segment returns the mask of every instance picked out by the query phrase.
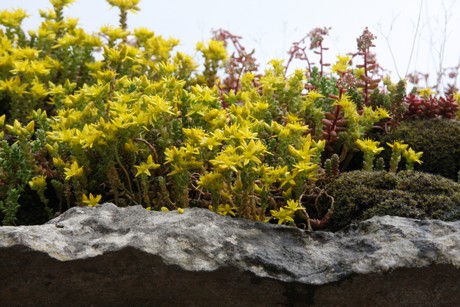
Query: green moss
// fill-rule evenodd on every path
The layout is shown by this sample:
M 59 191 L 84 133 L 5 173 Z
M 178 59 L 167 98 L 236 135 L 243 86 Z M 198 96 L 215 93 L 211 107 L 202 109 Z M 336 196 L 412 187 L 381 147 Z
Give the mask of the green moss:
M 371 172 L 359 171 L 345 172 L 336 180 L 325 186 L 326 191 L 335 198 L 335 210 L 329 227 L 333 230 L 337 230 L 355 221 L 363 220 L 376 215 L 391 215 L 422 219 L 429 218 L 440 219 L 448 221 L 460 219 L 460 184 L 441 176 L 414 171 L 402 171 L 396 174 L 380 171 Z
M 414 169 L 420 171 L 427 172 L 433 174 L 438 174 L 456 181 L 460 170 L 460 122 L 446 119 L 417 119 L 403 121 L 394 131 L 382 138 L 382 144 L 396 140 L 403 140 L 417 152 L 422 150 L 423 154 L 422 159 L 423 163 L 420 165 L 416 164 Z M 400 164 L 400 169 L 404 166 Z

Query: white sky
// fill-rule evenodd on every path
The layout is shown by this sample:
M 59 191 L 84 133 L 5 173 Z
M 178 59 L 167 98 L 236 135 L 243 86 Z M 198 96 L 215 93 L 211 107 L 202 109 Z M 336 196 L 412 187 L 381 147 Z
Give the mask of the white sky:
M 141 11 L 136 14 L 128 14 L 128 28 L 146 27 L 152 30 L 159 36 L 179 38 L 182 44 L 175 50 L 183 51 L 195 56 L 194 48 L 197 41 L 211 39 L 211 30 L 221 28 L 243 37 L 242 43 L 249 49 L 256 48 L 255 55 L 262 67 L 272 58 L 288 59 L 287 52 L 293 42 L 299 40 L 315 27 L 332 27 L 330 34 L 324 44 L 331 48 L 326 58 L 330 62 L 334 62 L 336 55 L 356 51 L 356 39 L 362 32 L 366 26 L 377 36 L 375 52 L 380 65 L 391 71 L 393 80 L 399 80 L 397 70 L 402 78 L 409 71 L 417 70 L 430 73 L 433 79 L 441 63 L 443 67 L 452 67 L 460 64 L 460 0 L 324 0 L 320 1 L 302 0 L 233 0 L 229 1 L 203 0 L 166 0 L 162 1 L 140 0 Z M 102 25 L 118 25 L 118 9 L 111 9 L 105 0 L 78 0 L 66 10 L 66 16 L 79 17 L 79 25 L 89 32 L 96 32 Z M 40 22 L 38 9 L 52 8 L 48 0 L 0 0 L 0 9 L 23 8 L 31 15 L 23 24 L 27 29 L 36 28 Z M 318 58 L 311 52 L 309 56 L 312 62 L 318 62 Z M 409 64 L 410 55 L 415 38 L 415 45 L 412 59 Z M 393 61 L 388 43 L 396 59 Z M 460 87 L 460 77 L 456 85 Z

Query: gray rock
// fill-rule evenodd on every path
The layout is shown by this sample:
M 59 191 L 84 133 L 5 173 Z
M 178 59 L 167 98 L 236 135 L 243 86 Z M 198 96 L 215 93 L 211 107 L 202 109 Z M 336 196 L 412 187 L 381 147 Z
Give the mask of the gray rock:
M 186 209 L 184 214 L 147 211 L 140 206 L 119 208 L 112 204 L 104 204 L 94 208 L 74 207 L 46 224 L 37 226 L 0 227 L 0 306 L 21 305 L 96 305 L 125 306 L 129 305 L 182 306 L 310 306 L 354 306 L 363 305 L 384 306 L 425 305 L 452 306 L 460 303 L 460 222 L 446 222 L 435 220 L 418 220 L 391 216 L 375 217 L 335 233 L 321 231 L 308 233 L 296 228 L 221 216 L 204 209 Z

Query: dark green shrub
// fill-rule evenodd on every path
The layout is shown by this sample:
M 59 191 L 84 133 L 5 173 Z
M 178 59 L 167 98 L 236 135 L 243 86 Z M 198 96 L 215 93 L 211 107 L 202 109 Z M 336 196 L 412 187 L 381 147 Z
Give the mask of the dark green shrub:
M 460 220 L 460 184 L 441 176 L 414 171 L 402 171 L 396 174 L 383 171 L 368 172 L 364 171 L 343 172 L 339 178 L 324 186 L 327 193 L 333 196 L 335 201 L 335 210 L 329 225 L 332 230 L 337 230 L 355 221 L 363 220 L 376 215 L 391 215 L 422 219 L 429 218 L 447 220 Z

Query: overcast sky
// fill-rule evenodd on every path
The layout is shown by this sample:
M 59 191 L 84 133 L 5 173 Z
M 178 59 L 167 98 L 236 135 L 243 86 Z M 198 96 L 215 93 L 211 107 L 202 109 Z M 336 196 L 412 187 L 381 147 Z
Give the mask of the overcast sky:
M 331 48 L 326 58 L 331 62 L 335 61 L 335 55 L 356 51 L 356 39 L 362 32 L 366 26 L 377 36 L 375 52 L 380 65 L 391 71 L 393 79 L 397 81 L 399 76 L 404 77 L 407 71 L 417 70 L 430 73 L 434 76 L 441 62 L 443 67 L 457 66 L 460 62 L 460 0 L 354 0 L 350 1 L 334 0 L 311 1 L 307 0 L 234 0 L 230 1 L 192 0 L 140 0 L 141 11 L 135 14 L 128 14 L 128 28 L 147 27 L 159 35 L 181 39 L 181 44 L 177 50 L 186 52 L 193 55 L 196 42 L 201 40 L 206 41 L 211 37 L 211 30 L 221 28 L 243 37 L 242 43 L 249 49 L 255 48 L 255 55 L 262 67 L 272 58 L 287 59 L 287 52 L 293 42 L 299 40 L 315 27 L 331 27 L 330 35 L 324 43 Z M 105 0 L 78 0 L 65 11 L 67 16 L 79 18 L 79 24 L 89 32 L 96 32 L 102 25 L 118 25 L 118 11 L 110 8 Z M 24 8 L 31 16 L 23 23 L 27 29 L 36 28 L 40 22 L 38 9 L 52 8 L 48 0 L 18 0 L 14 1 L 0 0 L 0 9 L 11 8 Z M 313 62 L 318 61 L 314 54 L 310 52 L 309 57 Z M 414 51 L 410 63 L 411 51 L 414 44 Z M 391 55 L 390 48 L 394 56 L 394 60 Z

